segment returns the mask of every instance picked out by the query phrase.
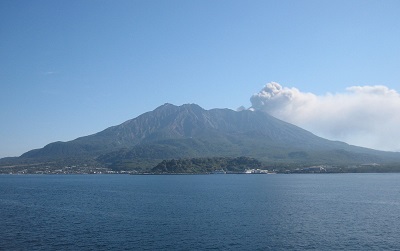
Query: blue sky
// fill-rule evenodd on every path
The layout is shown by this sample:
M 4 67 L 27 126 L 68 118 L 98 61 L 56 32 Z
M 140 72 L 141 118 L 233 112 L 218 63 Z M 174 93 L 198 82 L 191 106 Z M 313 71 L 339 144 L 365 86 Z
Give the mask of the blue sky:
M 293 1 L 209 1 L 205 0 L 175 1 L 82 1 L 78 0 L 58 1 L 7 1 L 0 1 L 0 157 L 17 156 L 28 150 L 41 147 L 53 141 L 66 141 L 97 132 L 135 117 L 167 102 L 179 105 L 186 103 L 196 103 L 205 108 L 228 108 L 235 109 L 240 106 L 251 107 L 250 97 L 261 90 L 267 82 L 278 81 L 283 86 L 294 87 L 303 92 L 318 95 L 344 92 L 349 86 L 382 85 L 392 90 L 400 91 L 400 14 L 400 1 L 351 1 Z

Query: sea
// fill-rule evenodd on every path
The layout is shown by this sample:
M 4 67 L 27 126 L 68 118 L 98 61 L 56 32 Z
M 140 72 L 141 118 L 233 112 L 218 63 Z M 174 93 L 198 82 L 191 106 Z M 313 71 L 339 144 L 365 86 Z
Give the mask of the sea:
M 0 175 L 0 250 L 400 250 L 400 174 L 300 174 L 252 175 L 216 174 L 212 175 Z

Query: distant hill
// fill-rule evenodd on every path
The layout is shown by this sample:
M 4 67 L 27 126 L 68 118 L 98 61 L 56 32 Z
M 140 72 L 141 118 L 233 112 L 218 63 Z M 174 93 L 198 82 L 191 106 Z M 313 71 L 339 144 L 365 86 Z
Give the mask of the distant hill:
M 0 163 L 32 163 L 45 161 L 54 163 L 87 162 L 118 169 L 125 168 L 153 167 L 162 160 L 178 158 L 215 157 L 233 157 L 246 156 L 258 159 L 264 163 L 352 164 L 400 162 L 400 153 L 378 151 L 360 147 L 352 146 L 342 142 L 326 140 L 298 127 L 275 118 L 263 112 L 246 110 L 242 111 L 235 111 L 227 109 L 216 109 L 206 110 L 195 104 L 187 104 L 180 106 L 166 104 L 119 125 L 108 128 L 98 133 L 66 142 L 56 142 L 49 144 L 42 148 L 29 151 L 17 158 L 2 159 Z
M 211 173 L 217 170 L 221 170 L 226 171 L 233 173 L 242 173 L 246 169 L 258 169 L 262 167 L 262 164 L 258 160 L 247 157 L 238 157 L 234 158 L 224 157 L 215 157 L 211 158 L 202 158 L 180 159 L 176 160 L 174 159 L 166 161 L 166 159 L 150 170 L 153 173 L 160 174 L 169 173 L 167 174 L 176 173 L 182 174 L 185 173 Z

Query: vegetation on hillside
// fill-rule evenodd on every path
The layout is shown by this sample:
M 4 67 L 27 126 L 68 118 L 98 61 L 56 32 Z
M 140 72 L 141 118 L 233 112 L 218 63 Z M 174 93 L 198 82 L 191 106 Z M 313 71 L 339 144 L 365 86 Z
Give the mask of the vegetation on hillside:
M 247 157 L 239 157 L 235 158 L 223 157 L 215 157 L 211 158 L 200 158 L 180 159 L 164 160 L 155 167 L 151 169 L 151 172 L 156 173 L 210 173 L 216 170 L 223 170 L 229 172 L 242 172 L 248 168 L 259 168 L 262 166 L 261 162 L 255 159 Z

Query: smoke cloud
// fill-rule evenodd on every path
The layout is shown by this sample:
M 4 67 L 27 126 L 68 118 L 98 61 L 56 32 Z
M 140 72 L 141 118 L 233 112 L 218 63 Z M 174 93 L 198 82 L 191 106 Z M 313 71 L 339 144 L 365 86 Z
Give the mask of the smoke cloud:
M 302 92 L 295 88 L 282 87 L 279 83 L 272 82 L 265 85 L 263 89 L 251 97 L 252 109 L 266 112 L 280 119 L 296 125 L 310 131 L 319 136 L 330 139 L 343 141 L 355 145 L 381 150 L 400 151 L 400 96 L 398 92 L 385 86 L 353 86 L 348 88 L 342 93 L 319 95 Z

